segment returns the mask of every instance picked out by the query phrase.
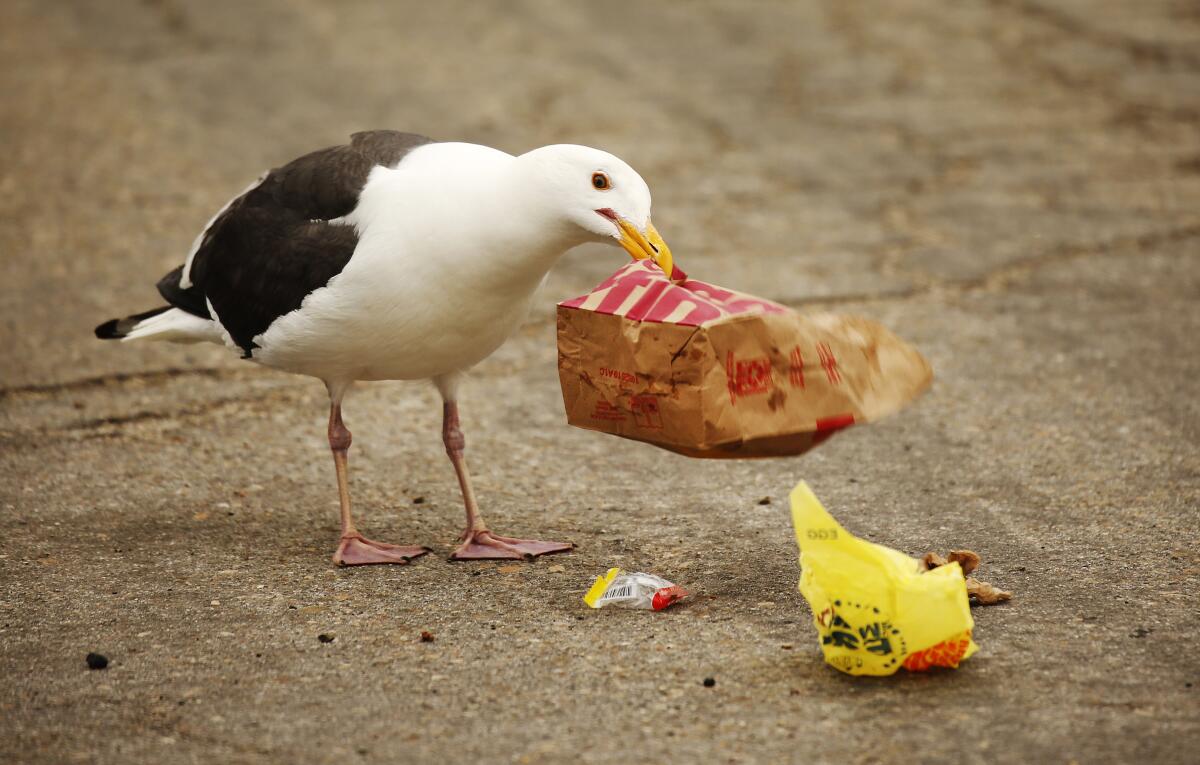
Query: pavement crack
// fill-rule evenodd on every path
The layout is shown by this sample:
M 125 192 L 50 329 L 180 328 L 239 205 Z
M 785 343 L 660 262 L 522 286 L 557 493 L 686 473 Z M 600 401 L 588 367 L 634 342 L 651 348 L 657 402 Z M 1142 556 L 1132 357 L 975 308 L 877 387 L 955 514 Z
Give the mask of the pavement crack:
M 1066 243 L 1042 252 L 1000 266 L 976 277 L 947 284 L 949 288 L 965 291 L 977 289 L 1002 287 L 1015 278 L 1047 266 L 1091 255 L 1111 255 L 1124 251 L 1139 254 L 1146 250 L 1200 237 L 1200 223 L 1134 235 L 1116 236 L 1106 241 L 1093 243 Z
M 133 382 L 162 383 L 182 377 L 203 377 L 213 379 L 228 379 L 236 376 L 237 371 L 223 368 L 167 368 L 135 372 L 120 372 L 54 383 L 36 384 L 9 387 L 0 389 L 0 400 L 23 396 L 50 396 L 61 393 L 85 390 Z
M 118 415 L 80 420 L 56 429 L 59 433 L 94 430 L 112 426 L 118 427 L 130 424 L 147 421 L 181 419 L 186 417 L 201 415 L 235 402 L 254 400 L 244 397 L 225 397 L 208 401 L 196 406 L 170 410 L 143 410 L 124 415 Z
M 107 436 L 117 435 L 128 426 L 141 423 L 181 421 L 213 414 L 219 411 L 240 405 L 253 404 L 274 400 L 280 402 L 300 400 L 305 395 L 300 388 L 276 388 L 254 395 L 243 395 L 214 398 L 191 406 L 160 410 L 142 410 L 130 413 L 79 420 L 55 427 L 20 429 L 0 432 L 0 445 L 19 441 L 26 444 L 43 445 L 67 438 Z
M 791 301 L 777 301 L 789 307 L 796 308 L 819 306 L 836 306 L 848 304 L 895 301 L 902 301 L 920 296 L 932 291 L 932 287 L 927 285 L 921 285 L 908 288 L 878 292 L 843 293 L 828 295 L 799 298 Z
M 1023 70 L 1058 87 L 1066 97 L 1077 98 L 1081 94 L 1090 94 L 1108 102 L 1112 111 L 1109 124 L 1145 132 L 1153 125 L 1162 122 L 1191 125 L 1200 119 L 1193 105 L 1163 100 L 1163 94 L 1141 88 L 1127 93 L 1123 78 L 1093 67 L 1079 68 L 1077 57 L 1063 58 L 1054 56 L 1059 44 L 1077 41 L 1122 52 L 1135 63 L 1151 62 L 1162 70 L 1177 65 L 1189 71 L 1200 71 L 1200 58 L 1179 49 L 1142 41 L 1091 27 L 1067 14 L 1026 0 L 991 0 L 994 6 L 1008 9 L 1057 34 L 1059 39 L 1048 44 L 1011 38 L 994 30 L 986 37 L 999 56 L 1016 70 Z
M 1089 243 L 1066 243 L 1042 252 L 1001 265 L 980 275 L 959 280 L 934 280 L 904 288 L 879 292 L 845 293 L 775 301 L 794 308 L 908 300 L 940 292 L 964 293 L 981 289 L 1002 289 L 1019 277 L 1046 266 L 1090 255 L 1110 254 L 1124 250 L 1137 252 L 1200 237 L 1200 223 L 1129 236 L 1119 236 L 1103 242 Z M 23 385 L 0 389 L 0 400 L 28 396 L 47 396 L 132 382 L 163 383 L 179 378 L 202 377 L 213 379 L 236 379 L 242 376 L 241 370 L 222 368 L 172 368 L 101 375 L 56 383 Z M 167 411 L 147 410 L 123 415 L 82 420 L 56 429 L 25 431 L 9 431 L 0 435 L 0 443 L 25 434 L 44 436 L 117 427 L 144 421 L 183 418 L 202 414 L 240 401 L 250 402 L 277 396 L 279 389 L 257 397 L 236 396 L 215 399 L 195 407 Z M 540 329 L 557 320 L 551 315 L 538 319 L 528 320 L 522 327 L 523 332 Z
M 1072 15 L 1030 0 L 990 0 L 992 5 L 1009 9 L 1028 19 L 1053 29 L 1071 38 L 1084 40 L 1095 45 L 1120 50 L 1135 62 L 1148 64 L 1163 69 L 1181 65 L 1193 70 L 1200 70 L 1200 57 L 1189 51 L 1137 39 L 1088 25 Z
M 1003 290 L 1014 280 L 1047 266 L 1088 256 L 1117 254 L 1123 251 L 1139 254 L 1147 250 L 1200 237 L 1200 223 L 1136 235 L 1118 236 L 1106 241 L 1093 243 L 1067 243 L 999 266 L 976 276 L 958 280 L 934 280 L 907 288 L 881 292 L 846 293 L 780 302 L 795 308 L 813 306 L 908 300 L 936 293 L 966 293 L 978 290 Z

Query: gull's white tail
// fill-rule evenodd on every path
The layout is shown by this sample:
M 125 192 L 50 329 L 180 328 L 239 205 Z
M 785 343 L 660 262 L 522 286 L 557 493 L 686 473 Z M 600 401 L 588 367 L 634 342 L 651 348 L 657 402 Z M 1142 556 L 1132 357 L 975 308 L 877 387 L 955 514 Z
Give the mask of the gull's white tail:
M 123 341 L 152 340 L 180 343 L 212 342 L 221 343 L 222 339 L 219 327 L 215 322 L 176 308 L 162 307 L 151 311 L 105 322 L 95 329 L 96 337 L 103 339 L 118 339 Z

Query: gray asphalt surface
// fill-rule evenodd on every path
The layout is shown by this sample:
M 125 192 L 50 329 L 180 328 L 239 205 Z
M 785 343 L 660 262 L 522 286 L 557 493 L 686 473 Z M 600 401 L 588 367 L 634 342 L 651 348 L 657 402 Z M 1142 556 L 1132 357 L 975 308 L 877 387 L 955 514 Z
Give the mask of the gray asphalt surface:
M 1200 45 L 1200 14 L 1192 2 L 1002 0 L 778 3 L 381 3 L 4 0 L 0 12 L 0 670 L 0 761 L 25 763 L 516 762 L 1181 762 L 1200 748 L 1197 510 L 1200 499 Z M 407 568 L 333 569 L 336 503 L 320 383 L 258 369 L 217 348 L 99 344 L 90 333 L 100 320 L 156 305 L 153 282 L 182 259 L 203 221 L 262 169 L 369 127 L 393 127 L 519 151 L 555 141 L 594 144 L 626 157 L 652 184 L 656 222 L 691 275 L 796 305 L 862 313 L 881 321 L 926 353 L 938 378 L 920 404 L 883 424 L 849 430 L 802 459 L 710 464 L 565 426 L 555 369 L 553 302 L 584 292 L 624 261 L 615 249 L 584 249 L 563 259 L 524 329 L 465 384 L 463 420 L 486 517 L 499 532 L 576 540 L 578 551 L 529 564 L 450 564 L 443 559 L 462 523 L 457 488 L 440 444 L 435 391 L 417 383 L 364 385 L 347 401 L 353 491 L 364 530 L 382 540 L 433 545 L 438 552 Z M 1011 604 L 974 610 L 980 653 L 957 670 L 879 679 L 846 678 L 823 664 L 802 598 L 785 495 L 803 477 L 852 532 L 912 553 L 966 546 L 983 555 L 982 577 L 1016 593 Z M 662 614 L 585 610 L 579 598 L 593 576 L 612 565 L 655 571 L 692 589 L 692 602 Z M 90 650 L 110 657 L 108 670 L 86 670 Z

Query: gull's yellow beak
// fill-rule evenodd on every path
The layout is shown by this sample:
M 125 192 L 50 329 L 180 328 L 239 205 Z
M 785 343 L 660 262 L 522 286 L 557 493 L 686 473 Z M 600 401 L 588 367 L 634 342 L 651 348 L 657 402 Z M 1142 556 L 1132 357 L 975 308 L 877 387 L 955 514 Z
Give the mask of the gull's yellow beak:
M 669 279 L 674 269 L 673 259 L 670 249 L 652 223 L 647 219 L 646 230 L 644 235 L 631 223 L 623 218 L 618 218 L 617 223 L 621 231 L 620 244 L 635 260 L 650 258 L 661 268 Z

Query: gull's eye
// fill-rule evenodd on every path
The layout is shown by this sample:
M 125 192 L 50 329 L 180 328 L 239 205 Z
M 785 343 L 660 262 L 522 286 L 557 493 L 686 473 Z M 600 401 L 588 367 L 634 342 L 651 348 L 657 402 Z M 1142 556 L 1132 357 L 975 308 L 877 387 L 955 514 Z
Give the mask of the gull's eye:
M 597 172 L 593 174 L 591 179 L 593 187 L 598 190 L 607 190 L 611 188 L 611 182 L 607 174 L 601 172 Z

